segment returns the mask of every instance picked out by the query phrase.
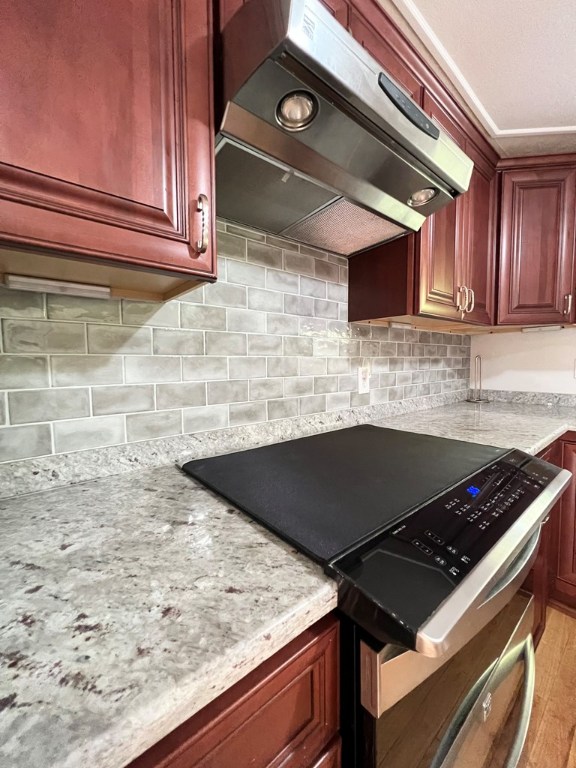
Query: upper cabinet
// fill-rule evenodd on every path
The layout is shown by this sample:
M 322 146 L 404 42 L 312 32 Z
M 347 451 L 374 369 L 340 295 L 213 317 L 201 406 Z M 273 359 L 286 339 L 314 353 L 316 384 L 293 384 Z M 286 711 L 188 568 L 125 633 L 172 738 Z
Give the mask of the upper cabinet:
M 0 245 L 6 249 L 0 256 L 0 272 L 112 284 L 122 294 L 161 298 L 193 285 L 196 279 L 215 279 L 214 250 L 212 74 L 212 3 L 207 0 L 115 0 L 100 3 L 87 0 L 29 1 L 5 0 L 0 31 L 0 62 L 2 102 L 0 109 Z M 41 258 L 35 254 L 51 254 L 65 259 Z
M 574 322 L 573 279 L 574 244 L 574 229 L 576 213 L 576 164 L 542 167 L 542 158 L 523 162 L 526 167 L 503 171 L 502 179 L 499 304 L 498 309 L 498 322 L 502 324 L 537 324 Z

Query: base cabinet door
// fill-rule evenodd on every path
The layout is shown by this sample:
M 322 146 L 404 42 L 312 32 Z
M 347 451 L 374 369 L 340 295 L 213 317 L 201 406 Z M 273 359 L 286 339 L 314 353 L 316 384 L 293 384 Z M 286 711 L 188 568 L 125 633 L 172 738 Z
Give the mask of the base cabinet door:
M 191 276 L 214 278 L 213 232 L 212 4 L 207 0 L 108 0 L 102 3 L 85 0 L 7 0 L 2 3 L 0 34 L 0 244 L 28 252 L 47 253 L 105 265 Z M 22 260 L 12 268 L 1 261 L 0 270 L 21 273 Z
M 550 596 L 552 600 L 572 609 L 576 610 L 576 483 L 573 477 L 570 485 L 561 499 L 559 512 L 553 528 L 553 539 L 551 555 L 551 575 Z M 562 441 L 562 455 L 561 462 L 563 467 L 571 472 L 576 476 L 576 433 L 569 433 L 574 438 L 574 442 Z
M 556 324 L 573 321 L 572 280 L 574 249 L 574 227 L 576 212 L 576 168 L 570 167 L 505 170 L 502 175 L 500 263 L 498 324 Z
M 129 768 L 241 768 L 340 768 L 338 673 L 339 656 L 338 651 L 339 627 L 337 619 L 330 615 L 310 628 L 234 686 L 130 764 Z

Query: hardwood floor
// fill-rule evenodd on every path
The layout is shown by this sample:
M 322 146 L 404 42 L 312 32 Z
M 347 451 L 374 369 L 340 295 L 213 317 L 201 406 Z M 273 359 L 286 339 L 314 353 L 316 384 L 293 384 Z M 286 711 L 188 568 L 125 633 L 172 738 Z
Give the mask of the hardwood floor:
M 553 608 L 548 608 L 546 628 L 536 654 L 536 688 L 534 706 L 526 747 L 517 768 L 576 768 L 576 618 L 568 616 Z

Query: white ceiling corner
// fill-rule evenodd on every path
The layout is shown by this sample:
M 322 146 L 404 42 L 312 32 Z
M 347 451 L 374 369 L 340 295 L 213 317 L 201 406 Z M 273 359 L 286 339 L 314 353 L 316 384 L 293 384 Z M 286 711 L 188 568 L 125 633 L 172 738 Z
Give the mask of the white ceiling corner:
M 539 0 L 404 0 L 391 0 L 412 31 L 450 78 L 471 110 L 503 155 L 576 152 L 576 87 L 574 83 L 576 68 L 576 4 L 573 0 L 556 0 L 544 3 Z M 391 1 L 379 0 L 385 8 Z

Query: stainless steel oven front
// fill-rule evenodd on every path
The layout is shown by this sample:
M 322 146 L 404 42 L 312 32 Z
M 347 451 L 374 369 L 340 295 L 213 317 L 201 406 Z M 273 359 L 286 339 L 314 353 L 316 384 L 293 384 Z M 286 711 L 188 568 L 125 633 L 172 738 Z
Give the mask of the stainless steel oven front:
M 394 645 L 374 646 L 357 627 L 344 623 L 343 641 L 346 652 L 355 654 L 356 681 L 344 671 L 342 725 L 344 741 L 343 768 L 493 768 L 514 768 L 518 763 L 527 733 L 534 692 L 534 651 L 532 637 L 534 618 L 533 597 L 519 591 L 502 610 L 477 634 L 451 657 L 430 658 Z

